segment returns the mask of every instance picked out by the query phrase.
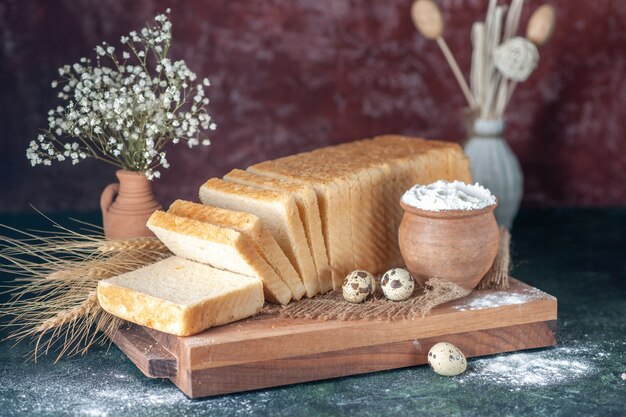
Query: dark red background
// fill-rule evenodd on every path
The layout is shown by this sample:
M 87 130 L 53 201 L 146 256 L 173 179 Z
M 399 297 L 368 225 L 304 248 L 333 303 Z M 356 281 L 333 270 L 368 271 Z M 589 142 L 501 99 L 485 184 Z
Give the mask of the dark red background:
M 465 136 L 459 114 L 465 102 L 436 44 L 424 39 L 415 31 L 409 17 L 410 0 L 255 0 L 117 1 L 71 0 L 62 1 L 6 0 L 0 2 L 0 176 L 1 182 L 0 211 L 20 211 L 32 204 L 45 211 L 65 209 L 96 209 L 101 189 L 113 179 L 114 168 L 91 162 L 31 168 L 25 158 L 26 145 L 46 123 L 46 111 L 57 103 L 48 83 L 56 77 L 56 68 L 93 53 L 92 48 L 102 40 L 114 42 L 168 6 L 172 8 L 174 59 L 184 58 L 199 76 L 209 76 L 212 82 L 210 112 L 219 125 L 210 148 L 198 148 L 190 152 L 184 145 L 168 151 L 172 166 L 155 185 L 159 197 L 164 204 L 178 197 L 195 199 L 198 185 L 205 179 L 261 160 L 329 144 L 393 132 L 461 142 Z M 506 115 L 508 141 L 520 158 L 526 178 L 525 205 L 626 205 L 626 2 L 622 0 L 552 0 L 557 10 L 557 30 L 551 43 L 542 49 L 539 67 L 527 83 L 519 86 Z M 442 0 L 446 25 L 445 37 L 463 69 L 469 69 L 471 23 L 484 16 L 487 0 Z M 523 28 L 531 12 L 542 2 L 533 0 L 525 3 Z

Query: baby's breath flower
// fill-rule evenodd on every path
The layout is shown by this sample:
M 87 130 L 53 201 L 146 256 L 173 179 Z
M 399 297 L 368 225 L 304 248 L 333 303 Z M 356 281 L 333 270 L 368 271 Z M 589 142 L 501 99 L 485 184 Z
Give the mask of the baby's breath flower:
M 157 16 L 153 25 L 120 37 L 122 61 L 117 60 L 115 47 L 104 42 L 94 48 L 97 58 L 95 67 L 85 56 L 72 66 L 64 65 L 58 71 L 64 82 L 58 96 L 64 104 L 48 111 L 48 129 L 29 144 L 26 155 L 32 165 L 49 165 L 54 161 L 70 160 L 74 164 L 90 157 L 105 161 L 124 169 L 143 172 L 149 179 L 160 178 L 159 167 L 168 168 L 169 164 L 163 147 L 171 141 L 174 145 L 184 140 L 190 148 L 199 145 L 208 146 L 212 142 L 202 134 L 202 130 L 214 130 L 215 126 L 205 108 L 208 102 L 203 88 L 211 84 L 206 78 L 196 85 L 197 75 L 188 68 L 184 61 L 173 61 L 161 54 L 169 49 L 171 37 L 171 24 L 168 18 L 169 10 Z M 158 57 L 154 64 L 145 58 L 150 55 Z M 50 85 L 55 89 L 61 82 L 53 81 Z

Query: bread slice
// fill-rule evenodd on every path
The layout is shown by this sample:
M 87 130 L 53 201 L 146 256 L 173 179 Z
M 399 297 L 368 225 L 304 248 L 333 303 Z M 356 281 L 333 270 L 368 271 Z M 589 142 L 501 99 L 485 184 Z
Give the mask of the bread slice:
M 128 321 L 160 331 L 180 336 L 190 336 L 212 327 L 242 319 L 255 315 L 262 309 L 264 303 L 262 282 L 258 279 L 218 269 L 182 258 L 174 256 L 119 276 L 99 281 L 97 292 L 99 304 L 107 312 Z
M 265 299 L 271 302 L 285 305 L 291 300 L 291 291 L 276 273 L 258 253 L 253 243 L 243 234 L 235 230 L 159 211 L 152 214 L 147 223 L 149 229 L 176 255 L 221 269 L 252 277 L 256 277 L 263 280 Z
M 319 208 L 316 194 L 312 187 L 306 185 L 293 183 L 252 173 L 238 169 L 237 168 L 224 176 L 225 180 L 260 188 L 278 191 L 287 192 L 293 195 L 296 201 L 301 220 L 303 224 L 308 244 L 312 254 L 320 283 L 320 292 L 324 293 L 332 289 L 332 283 L 330 270 L 323 235 Z
M 288 258 L 296 269 L 306 290 L 306 296 L 311 297 L 320 292 L 319 281 L 312 255 L 307 242 L 303 224 L 302 224 L 294 197 L 288 193 L 266 190 L 214 178 L 209 180 L 200 187 L 199 194 L 202 203 L 232 210 L 247 212 L 258 216 L 263 222 L 264 226 L 269 229 Z
M 257 216 L 247 213 L 229 210 L 182 200 L 176 200 L 169 208 L 167 213 L 196 220 L 214 225 L 233 229 L 247 236 L 254 244 L 257 251 L 276 272 L 291 291 L 293 300 L 300 300 L 305 293 L 305 289 L 297 272 L 275 240 L 271 233 L 263 226 L 261 221 Z

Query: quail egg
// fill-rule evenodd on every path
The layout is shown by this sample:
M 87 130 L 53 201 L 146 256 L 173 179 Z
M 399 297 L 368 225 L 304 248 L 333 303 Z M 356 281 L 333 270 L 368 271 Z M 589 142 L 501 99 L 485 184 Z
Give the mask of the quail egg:
M 412 276 L 406 269 L 398 268 L 394 268 L 386 271 L 381 280 L 381 288 L 386 298 L 393 301 L 400 301 L 409 298 L 412 294 L 415 286 L 415 282 Z
M 372 293 L 374 278 L 369 272 L 362 270 L 356 270 L 352 272 L 344 279 L 342 287 L 343 296 L 346 301 L 353 303 L 361 303 Z
M 466 358 L 459 348 L 450 343 L 445 342 L 441 342 L 434 345 L 430 350 L 428 354 L 428 362 L 434 372 L 440 375 L 447 376 L 453 376 L 461 374 L 466 370 L 467 366 Z

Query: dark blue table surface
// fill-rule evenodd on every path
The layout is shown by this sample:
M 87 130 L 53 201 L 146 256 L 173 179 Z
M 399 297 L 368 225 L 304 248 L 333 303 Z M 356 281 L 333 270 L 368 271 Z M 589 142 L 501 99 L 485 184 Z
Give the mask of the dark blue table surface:
M 0 416 L 35 415 L 116 416 L 220 416 L 243 415 L 294 416 L 474 415 L 478 416 L 537 415 L 585 416 L 592 415 L 626 415 L 626 382 L 620 376 L 626 369 L 626 209 L 553 209 L 521 211 L 513 231 L 514 276 L 557 297 L 559 302 L 558 347 L 468 360 L 470 369 L 461 377 L 449 378 L 436 375 L 425 366 L 223 396 L 201 400 L 189 400 L 168 381 L 147 379 L 115 346 L 94 348 L 87 356 L 64 359 L 55 365 L 50 358 L 42 358 L 37 363 L 25 362 L 24 357 L 31 348 L 27 345 L 13 346 L 6 342 L 0 343 Z M 36 214 L 0 215 L 0 223 L 18 227 L 46 228 L 49 224 Z M 52 216 L 58 221 L 71 216 L 93 222 L 99 221 L 95 213 Z

